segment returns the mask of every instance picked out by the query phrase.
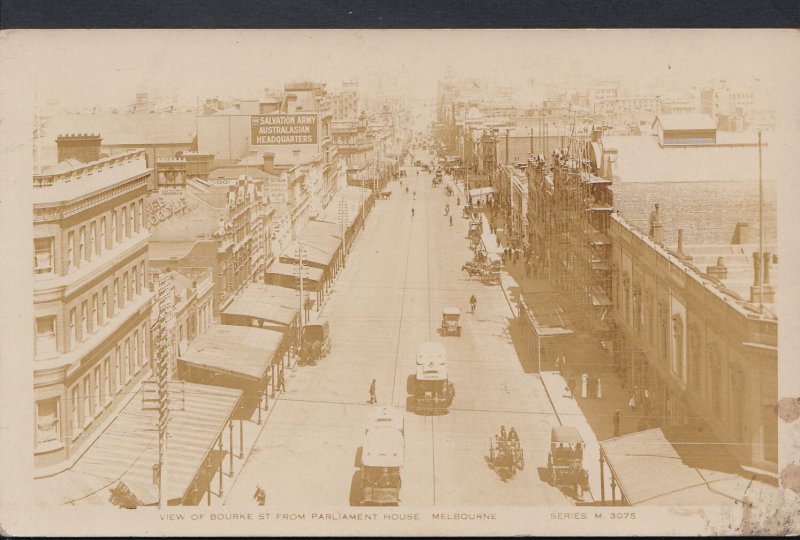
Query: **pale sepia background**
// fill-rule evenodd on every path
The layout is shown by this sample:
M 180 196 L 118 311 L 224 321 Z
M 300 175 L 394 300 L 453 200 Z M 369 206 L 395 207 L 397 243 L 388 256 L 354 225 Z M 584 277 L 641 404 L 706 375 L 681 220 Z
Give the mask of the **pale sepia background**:
M 768 86 L 780 124 L 770 144 L 778 158 L 778 214 L 782 277 L 779 309 L 780 397 L 800 396 L 800 318 L 794 268 L 800 266 L 798 160 L 798 104 L 800 40 L 796 31 L 745 30 L 529 31 L 504 30 L 486 31 L 447 30 L 285 31 L 86 31 L 64 31 L 11 31 L 0 34 L 2 152 L 0 156 L 0 223 L 3 236 L 0 355 L 0 525 L 6 534 L 119 535 L 164 534 L 180 535 L 427 534 L 703 534 L 740 532 L 741 508 L 732 507 L 683 510 L 636 508 L 636 521 L 552 520 L 549 508 L 518 509 L 496 508 L 497 521 L 460 523 L 425 520 L 401 523 L 305 522 L 280 526 L 277 522 L 191 520 L 192 508 L 175 508 L 187 521 L 161 522 L 157 508 L 130 512 L 114 509 L 86 510 L 61 507 L 44 511 L 30 507 L 32 474 L 31 360 L 32 346 L 30 181 L 32 170 L 31 130 L 34 106 L 55 98 L 66 107 L 116 104 L 140 91 L 158 90 L 192 106 L 197 95 L 244 96 L 300 78 L 333 84 L 379 71 L 397 71 L 406 77 L 413 98 L 434 100 L 437 80 L 448 67 L 460 76 L 484 77 L 511 86 L 523 85 L 534 74 L 541 79 L 602 69 L 602 76 L 667 85 L 716 77 L 757 78 Z M 800 435 L 797 422 L 779 425 L 781 443 L 780 466 L 800 461 Z M 289 511 L 350 511 L 347 507 L 326 509 L 285 509 Z M 399 511 L 426 513 L 427 509 L 400 507 Z

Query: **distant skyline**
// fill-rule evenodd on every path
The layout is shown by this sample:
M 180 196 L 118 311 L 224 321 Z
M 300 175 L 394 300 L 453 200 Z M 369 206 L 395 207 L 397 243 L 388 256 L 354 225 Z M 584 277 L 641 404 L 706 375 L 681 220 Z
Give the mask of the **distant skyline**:
M 409 99 L 435 100 L 437 82 L 447 71 L 458 77 L 472 77 L 519 88 L 530 84 L 565 83 L 569 78 L 619 79 L 625 86 L 660 86 L 666 89 L 702 85 L 717 79 L 761 79 L 768 88 L 788 88 L 774 77 L 792 77 L 780 52 L 797 35 L 790 31 L 730 30 L 365 30 L 266 30 L 262 31 L 196 30 L 81 30 L 49 31 L 26 31 L 21 54 L 27 54 L 39 104 L 55 99 L 66 109 L 121 107 L 132 102 L 139 91 L 174 97 L 181 106 L 194 105 L 197 97 L 262 98 L 266 87 L 277 88 L 292 80 L 310 80 L 327 83 L 334 90 L 344 81 L 358 79 L 362 88 L 368 92 L 376 73 L 397 73 L 394 85 L 405 89 Z

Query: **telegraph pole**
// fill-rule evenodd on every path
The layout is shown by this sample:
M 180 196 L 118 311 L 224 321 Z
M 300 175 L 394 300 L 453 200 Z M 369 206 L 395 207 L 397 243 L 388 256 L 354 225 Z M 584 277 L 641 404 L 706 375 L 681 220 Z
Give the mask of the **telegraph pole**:
M 171 279 L 165 272 L 158 276 L 158 295 L 157 299 L 158 315 L 154 329 L 155 356 L 154 360 L 155 370 L 154 376 L 145 385 L 142 398 L 142 410 L 158 410 L 158 463 L 154 465 L 153 476 L 153 482 L 158 485 L 159 499 L 159 506 L 164 511 L 167 507 L 169 498 L 167 466 L 167 449 L 169 414 L 169 404 L 168 385 L 170 350 L 171 345 L 170 332 L 170 316 L 173 312 L 172 287 Z
M 300 338 L 298 341 L 298 352 L 302 353 L 302 342 L 304 323 L 305 323 L 304 318 L 305 305 L 304 298 L 304 267 L 305 263 L 304 259 L 306 254 L 303 245 L 299 244 L 296 254 L 298 262 L 299 294 L 300 298 L 300 320 L 299 334 Z
M 762 168 L 762 134 L 760 130 L 758 133 L 758 154 L 759 176 L 759 250 L 758 257 L 759 259 L 757 267 L 759 270 L 758 281 L 759 279 L 759 312 L 763 313 L 764 275 L 766 262 L 764 259 L 764 232 L 763 209 L 763 191 Z

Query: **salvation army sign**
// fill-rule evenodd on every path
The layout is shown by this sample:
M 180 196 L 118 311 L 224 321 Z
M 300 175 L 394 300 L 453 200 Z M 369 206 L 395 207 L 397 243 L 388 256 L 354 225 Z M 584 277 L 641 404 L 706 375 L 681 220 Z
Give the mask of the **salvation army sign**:
M 317 114 L 271 114 L 269 115 L 251 115 L 251 144 L 257 145 L 317 144 Z

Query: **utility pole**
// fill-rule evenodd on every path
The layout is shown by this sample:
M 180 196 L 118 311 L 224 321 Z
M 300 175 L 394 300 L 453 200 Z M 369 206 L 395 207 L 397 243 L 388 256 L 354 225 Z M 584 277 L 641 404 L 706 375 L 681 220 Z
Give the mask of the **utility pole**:
M 166 273 L 161 273 L 158 278 L 157 301 L 158 315 L 154 329 L 155 358 L 154 359 L 155 373 L 144 385 L 142 397 L 142 410 L 158 410 L 158 462 L 153 468 L 153 482 L 158 486 L 159 500 L 159 506 L 163 511 L 167 508 L 169 498 L 167 466 L 167 449 L 169 413 L 170 408 L 169 403 L 168 387 L 169 365 L 171 342 L 171 330 L 169 326 L 172 322 L 171 317 L 174 307 L 172 297 L 172 281 Z
M 300 299 L 300 315 L 299 322 L 300 320 L 298 347 L 298 353 L 302 353 L 302 342 L 303 330 L 305 322 L 304 318 L 305 314 L 304 287 L 305 258 L 306 256 L 305 248 L 302 244 L 298 244 L 296 255 L 298 262 L 299 293 Z
M 758 256 L 759 260 L 756 267 L 759 269 L 759 312 L 763 313 L 764 278 L 764 269 L 766 262 L 763 255 L 764 251 L 764 232 L 763 209 L 763 191 L 762 168 L 762 134 L 760 130 L 758 133 L 758 153 L 759 175 L 759 251 Z
M 341 257 L 341 265 L 344 269 L 345 263 L 347 246 L 346 233 L 348 217 L 348 213 L 347 200 L 341 199 L 339 203 L 339 217 L 341 225 L 342 242 Z

